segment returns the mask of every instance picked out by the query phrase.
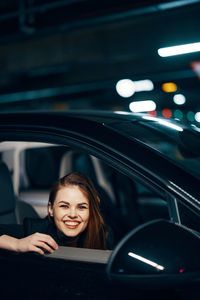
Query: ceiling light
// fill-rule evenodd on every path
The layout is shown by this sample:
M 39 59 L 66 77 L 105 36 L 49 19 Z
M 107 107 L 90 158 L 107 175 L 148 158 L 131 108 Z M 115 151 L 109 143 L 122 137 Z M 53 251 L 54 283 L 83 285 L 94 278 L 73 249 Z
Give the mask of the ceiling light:
M 166 57 L 171 56 L 184 54 L 196 52 L 200 51 L 200 42 L 196 42 L 198 43 L 185 44 L 176 46 L 162 48 L 158 49 L 158 54 L 162 57 Z
M 147 91 L 152 91 L 154 88 L 153 82 L 151 80 L 147 79 L 146 80 L 142 80 L 134 81 L 133 82 L 135 86 L 135 90 L 136 92 Z
M 122 97 L 127 98 L 132 96 L 135 92 L 135 86 L 132 80 L 128 79 L 121 79 L 123 80 L 119 80 L 116 85 L 116 90 L 118 94 Z
M 175 83 L 171 82 L 165 82 L 167 83 L 163 83 L 162 86 L 162 90 L 167 93 L 170 93 L 178 91 L 177 90 L 177 85 Z
M 200 112 L 197 112 L 195 115 L 195 120 L 198 122 L 200 122 Z
M 186 100 L 185 96 L 182 94 L 178 94 L 174 95 L 173 99 L 174 103 L 178 105 L 182 105 L 185 104 Z
M 156 108 L 156 103 L 154 101 L 150 100 L 145 100 L 147 101 L 143 101 L 131 102 L 129 105 L 129 109 L 133 112 L 141 112 L 154 111 Z

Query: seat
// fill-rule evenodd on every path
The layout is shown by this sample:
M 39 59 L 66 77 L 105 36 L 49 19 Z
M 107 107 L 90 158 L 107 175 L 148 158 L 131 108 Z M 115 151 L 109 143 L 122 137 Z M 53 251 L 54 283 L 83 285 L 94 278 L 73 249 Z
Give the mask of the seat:
M 41 218 L 45 217 L 47 214 L 47 209 L 49 194 L 49 192 L 53 184 L 58 178 L 59 176 L 60 160 L 64 152 L 66 152 L 66 147 L 59 146 L 48 146 L 44 147 L 34 148 L 27 149 L 22 153 L 24 162 L 23 176 L 25 177 L 25 184 L 22 182 L 20 182 L 19 191 L 19 196 L 23 203 L 25 210 L 25 205 L 30 204 Z M 26 207 L 26 211 L 29 209 Z
M 7 166 L 4 162 L 0 161 L 0 193 L 1 197 L 0 202 L 0 224 L 19 224 L 23 222 L 24 217 L 31 217 L 36 218 L 39 216 L 38 215 L 31 205 L 22 201 L 15 196 L 12 179 L 11 174 Z
M 17 223 L 17 220 L 15 212 L 16 206 L 16 200 L 14 192 L 12 180 L 10 172 L 7 166 L 4 162 L 0 162 L 0 196 L 1 194 L 0 203 L 0 223 L 2 224 Z

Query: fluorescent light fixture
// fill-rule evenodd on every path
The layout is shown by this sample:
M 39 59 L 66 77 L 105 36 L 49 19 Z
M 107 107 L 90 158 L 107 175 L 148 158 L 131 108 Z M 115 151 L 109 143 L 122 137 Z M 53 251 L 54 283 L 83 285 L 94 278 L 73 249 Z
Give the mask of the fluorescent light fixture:
M 158 49 L 158 53 L 161 57 L 165 57 L 178 55 L 190 53 L 196 52 L 200 51 L 200 42 L 196 42 L 198 43 L 193 43 L 180 45 L 176 46 L 162 48 Z
M 129 105 L 129 109 L 133 112 L 141 112 L 154 111 L 156 108 L 156 103 L 154 101 L 150 100 L 147 100 L 143 101 L 139 101 L 131 102 Z
M 154 88 L 153 82 L 151 80 L 147 79 L 143 80 L 133 81 L 133 82 L 135 86 L 135 90 L 136 92 L 147 91 L 152 91 Z
M 129 252 L 128 255 L 147 264 L 150 265 L 155 268 L 159 270 L 162 270 L 163 272 L 164 268 L 164 267 L 154 262 L 143 257 L 132 252 Z
M 182 94 L 178 94 L 174 95 L 173 99 L 174 103 L 178 105 L 182 105 L 185 104 L 186 100 L 185 96 Z
M 132 80 L 130 79 L 121 79 L 123 80 L 119 80 L 116 85 L 116 90 L 118 94 L 122 97 L 127 98 L 132 96 L 135 92 L 135 86 Z
M 125 98 L 131 97 L 135 92 L 147 91 L 151 91 L 154 89 L 154 85 L 152 81 L 148 79 L 143 80 L 133 81 L 130 79 L 121 79 L 123 80 L 119 80 L 116 85 L 116 90 L 119 95 Z

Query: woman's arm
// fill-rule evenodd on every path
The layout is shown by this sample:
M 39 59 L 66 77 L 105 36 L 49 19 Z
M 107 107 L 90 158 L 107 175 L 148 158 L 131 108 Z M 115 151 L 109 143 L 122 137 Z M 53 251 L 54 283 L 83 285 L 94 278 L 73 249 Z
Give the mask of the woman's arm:
M 7 235 L 1 235 L 0 238 L 0 248 L 12 251 L 24 253 L 22 252 L 36 252 L 40 254 L 44 254 L 46 252 L 51 253 L 55 251 L 58 247 L 57 243 L 54 240 L 50 235 L 39 233 L 35 233 L 31 235 L 23 238 L 17 238 Z

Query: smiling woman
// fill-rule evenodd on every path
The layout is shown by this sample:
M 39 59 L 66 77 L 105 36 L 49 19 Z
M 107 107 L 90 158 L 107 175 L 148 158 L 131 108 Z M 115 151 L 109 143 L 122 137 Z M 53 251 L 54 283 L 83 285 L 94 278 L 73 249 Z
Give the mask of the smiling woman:
M 77 172 L 75 172 L 67 175 L 60 179 L 53 187 L 50 194 L 48 207 L 49 215 L 54 223 L 59 232 L 59 235 L 69 244 L 80 247 L 98 249 L 106 249 L 106 230 L 103 219 L 100 213 L 100 199 L 91 181 L 85 176 Z
M 109 247 L 108 235 L 107 230 L 100 212 L 100 199 L 90 179 L 77 172 L 68 174 L 57 181 L 50 192 L 48 207 L 48 216 L 43 219 L 24 218 L 23 225 L 0 225 L 0 248 L 19 252 L 36 252 L 42 254 L 47 253 L 51 253 L 58 248 L 58 245 L 63 246 L 67 246 L 96 249 L 108 249 Z

